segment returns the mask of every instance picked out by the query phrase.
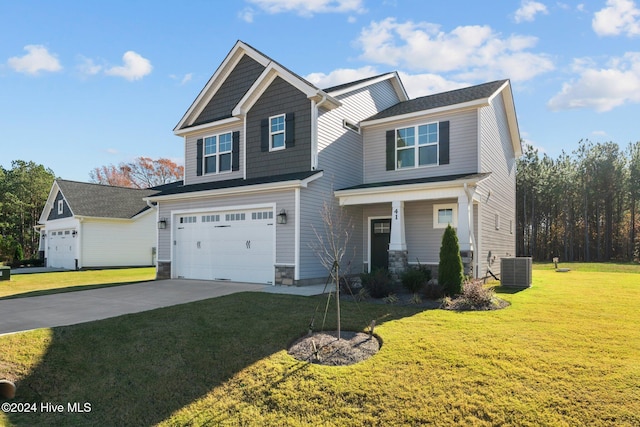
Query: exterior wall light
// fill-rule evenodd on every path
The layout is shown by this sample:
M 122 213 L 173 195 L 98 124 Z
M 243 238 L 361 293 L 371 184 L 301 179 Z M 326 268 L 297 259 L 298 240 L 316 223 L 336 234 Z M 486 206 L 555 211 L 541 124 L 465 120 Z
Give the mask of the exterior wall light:
M 157 226 L 157 228 L 160 229 L 166 229 L 167 225 L 167 220 L 166 218 L 162 218 L 158 221 Z
M 277 216 L 277 223 L 280 224 L 286 224 L 287 222 L 287 214 L 285 210 L 283 208 Z

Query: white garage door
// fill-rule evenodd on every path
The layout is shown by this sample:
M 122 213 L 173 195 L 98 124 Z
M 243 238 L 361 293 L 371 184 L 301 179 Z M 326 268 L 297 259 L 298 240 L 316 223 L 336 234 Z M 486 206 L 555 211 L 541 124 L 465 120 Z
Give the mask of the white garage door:
M 183 278 L 211 280 L 228 280 L 255 283 L 272 283 L 274 279 L 274 215 L 270 208 L 260 210 L 244 210 L 236 211 L 191 213 L 174 217 L 174 248 L 175 276 Z
M 76 265 L 75 240 L 73 236 L 73 230 L 70 229 L 66 230 L 59 230 L 48 232 L 49 244 L 48 242 L 47 265 L 49 267 L 71 269 L 75 269 Z

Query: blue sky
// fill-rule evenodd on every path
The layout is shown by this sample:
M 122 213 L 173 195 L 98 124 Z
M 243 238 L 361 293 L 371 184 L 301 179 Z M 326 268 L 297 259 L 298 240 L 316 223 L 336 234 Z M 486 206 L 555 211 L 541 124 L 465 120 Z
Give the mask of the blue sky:
M 12 160 L 31 160 L 51 168 L 59 178 L 87 181 L 93 167 L 130 160 L 139 156 L 164 157 L 183 162 L 183 141 L 171 131 L 237 40 L 241 39 L 322 88 L 397 69 L 411 98 L 503 78 L 512 80 L 521 135 L 526 141 L 553 157 L 575 149 L 580 139 L 617 142 L 622 148 L 640 138 L 640 0 L 549 1 L 537 0 L 482 2 L 475 0 L 421 1 L 315 0 L 175 1 L 111 0 L 107 2 L 28 0 L 0 0 L 0 164 L 8 169 Z

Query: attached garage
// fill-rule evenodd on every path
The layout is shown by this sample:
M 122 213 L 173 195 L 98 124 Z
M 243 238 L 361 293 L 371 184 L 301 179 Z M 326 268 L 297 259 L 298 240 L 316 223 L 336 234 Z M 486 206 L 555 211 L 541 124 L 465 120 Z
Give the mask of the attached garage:
M 267 208 L 261 209 L 242 209 L 236 210 L 191 212 L 174 215 L 173 221 L 174 227 L 173 231 L 174 277 L 207 280 L 228 280 L 242 282 L 273 284 L 274 278 L 275 250 L 275 222 L 273 209 Z
M 69 269 L 77 269 L 76 262 L 77 258 L 76 251 L 76 240 L 75 242 L 76 231 L 71 229 L 64 230 L 54 230 L 49 232 L 47 259 L 47 266 L 51 267 Z

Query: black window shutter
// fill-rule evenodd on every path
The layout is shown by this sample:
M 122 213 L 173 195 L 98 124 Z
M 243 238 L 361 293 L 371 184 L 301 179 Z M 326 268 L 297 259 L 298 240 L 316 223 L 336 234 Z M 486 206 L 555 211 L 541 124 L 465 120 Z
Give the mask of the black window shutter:
M 265 152 L 269 151 L 269 120 L 267 119 L 262 119 L 261 122 L 261 152 Z
M 240 131 L 234 131 L 232 135 L 232 171 L 239 171 L 239 161 L 240 157 L 239 155 L 240 137 Z
M 295 146 L 295 130 L 294 113 L 292 112 L 285 115 L 285 145 L 287 148 Z
M 196 174 L 197 176 L 201 176 L 203 171 L 203 139 L 199 139 L 197 140 L 196 157 Z
M 396 170 L 395 163 L 395 155 L 396 145 L 395 134 L 395 130 L 387 130 L 386 133 L 386 170 Z
M 442 165 L 449 164 L 450 156 L 450 142 L 449 121 L 444 121 L 439 123 L 439 164 Z

